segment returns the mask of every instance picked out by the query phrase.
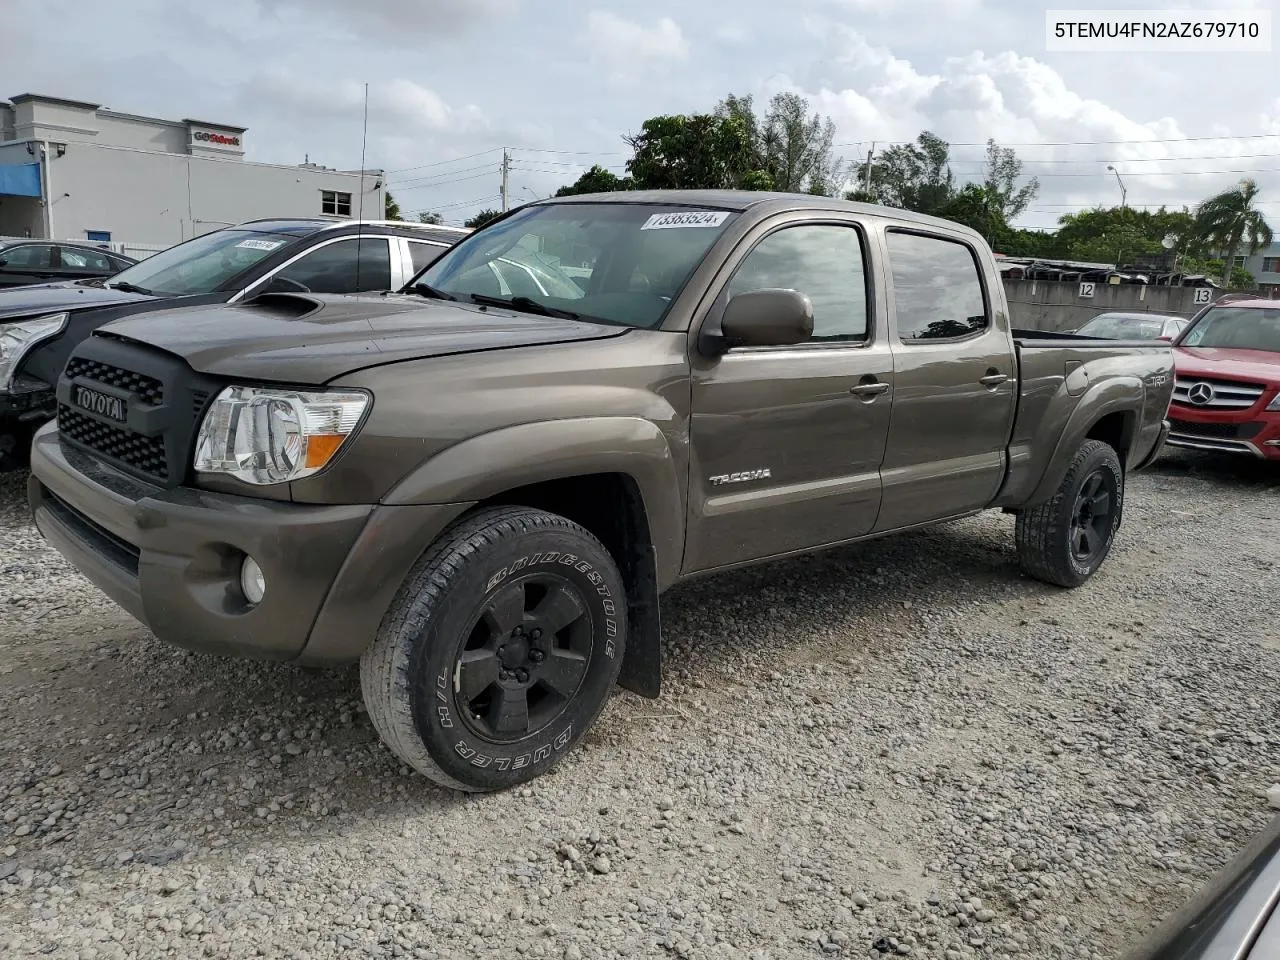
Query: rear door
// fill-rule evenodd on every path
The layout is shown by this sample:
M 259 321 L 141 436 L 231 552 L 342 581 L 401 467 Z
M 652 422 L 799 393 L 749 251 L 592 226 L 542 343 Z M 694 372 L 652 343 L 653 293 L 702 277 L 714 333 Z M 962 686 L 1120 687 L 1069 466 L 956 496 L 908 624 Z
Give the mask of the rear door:
M 962 514 L 986 507 L 994 498 L 1005 476 L 1007 448 L 1017 400 L 1017 368 L 1002 299 L 995 294 L 998 278 L 982 265 L 988 261 L 962 236 L 891 225 L 882 233 L 889 266 L 889 296 L 894 322 L 892 342 L 894 392 L 893 415 L 882 468 L 883 502 L 875 530 L 883 531 Z
M 814 305 L 814 338 L 795 346 L 736 348 L 713 360 L 692 350 L 691 442 L 692 453 L 686 571 L 705 570 L 855 538 L 872 530 L 880 503 L 880 464 L 889 427 L 893 359 L 878 319 L 877 292 L 871 277 L 868 236 L 859 222 L 836 215 L 816 220 L 810 215 L 792 215 L 763 222 L 734 251 L 712 289 L 712 305 L 702 323 L 714 326 L 731 296 L 764 288 L 788 288 L 808 294 Z M 690 343 L 697 344 L 698 329 L 692 330 Z
M 0 249 L 0 287 L 17 286 L 48 282 L 57 278 L 55 271 L 55 253 L 53 245 L 46 243 L 21 243 Z

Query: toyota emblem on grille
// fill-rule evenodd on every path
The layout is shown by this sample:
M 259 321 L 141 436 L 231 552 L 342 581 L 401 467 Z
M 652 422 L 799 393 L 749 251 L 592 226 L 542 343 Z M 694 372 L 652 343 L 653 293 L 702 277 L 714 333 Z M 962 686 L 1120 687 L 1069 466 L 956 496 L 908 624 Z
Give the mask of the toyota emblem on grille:
M 1188 391 L 1188 398 L 1193 404 L 1200 405 L 1205 405 L 1211 403 L 1215 396 L 1214 390 L 1209 383 L 1199 382 L 1190 387 Z

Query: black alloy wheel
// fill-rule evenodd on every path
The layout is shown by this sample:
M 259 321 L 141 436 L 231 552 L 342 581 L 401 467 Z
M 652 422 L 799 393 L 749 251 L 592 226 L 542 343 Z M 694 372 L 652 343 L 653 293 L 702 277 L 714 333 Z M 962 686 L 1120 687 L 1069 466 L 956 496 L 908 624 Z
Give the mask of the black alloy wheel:
M 486 603 L 462 646 L 455 669 L 455 687 L 464 722 L 480 737 L 497 742 L 517 740 L 537 733 L 556 721 L 581 687 L 592 655 L 593 629 L 587 605 L 579 590 L 569 581 L 552 573 L 527 576 L 506 586 Z
M 1071 527 L 1071 541 L 1074 557 L 1078 563 L 1087 567 L 1107 542 L 1113 529 L 1115 507 L 1119 501 L 1115 475 L 1109 470 L 1099 467 L 1087 477 L 1081 487 L 1075 502 Z

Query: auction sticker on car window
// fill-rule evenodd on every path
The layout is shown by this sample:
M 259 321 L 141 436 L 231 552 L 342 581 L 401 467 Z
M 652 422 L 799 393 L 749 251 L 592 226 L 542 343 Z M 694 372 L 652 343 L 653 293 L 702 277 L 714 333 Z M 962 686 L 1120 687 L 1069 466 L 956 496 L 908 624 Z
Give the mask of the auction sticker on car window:
M 267 251 L 273 250 L 283 245 L 284 241 L 267 240 L 257 239 L 247 239 L 238 243 L 237 247 L 242 248 Z
M 702 227 L 718 227 L 726 220 L 729 215 L 726 211 L 687 211 L 652 215 L 642 226 L 642 230 Z

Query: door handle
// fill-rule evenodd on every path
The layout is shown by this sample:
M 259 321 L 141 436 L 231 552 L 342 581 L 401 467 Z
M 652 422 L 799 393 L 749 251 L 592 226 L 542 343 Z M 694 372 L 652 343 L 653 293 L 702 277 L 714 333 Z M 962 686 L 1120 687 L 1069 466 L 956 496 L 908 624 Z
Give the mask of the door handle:
M 889 384 L 882 382 L 871 382 L 867 383 L 862 383 L 850 388 L 850 393 L 859 397 L 874 397 L 885 393 L 889 388 Z
M 1010 376 L 1000 373 L 990 373 L 980 378 L 978 382 L 987 387 L 995 387 L 1007 381 Z

